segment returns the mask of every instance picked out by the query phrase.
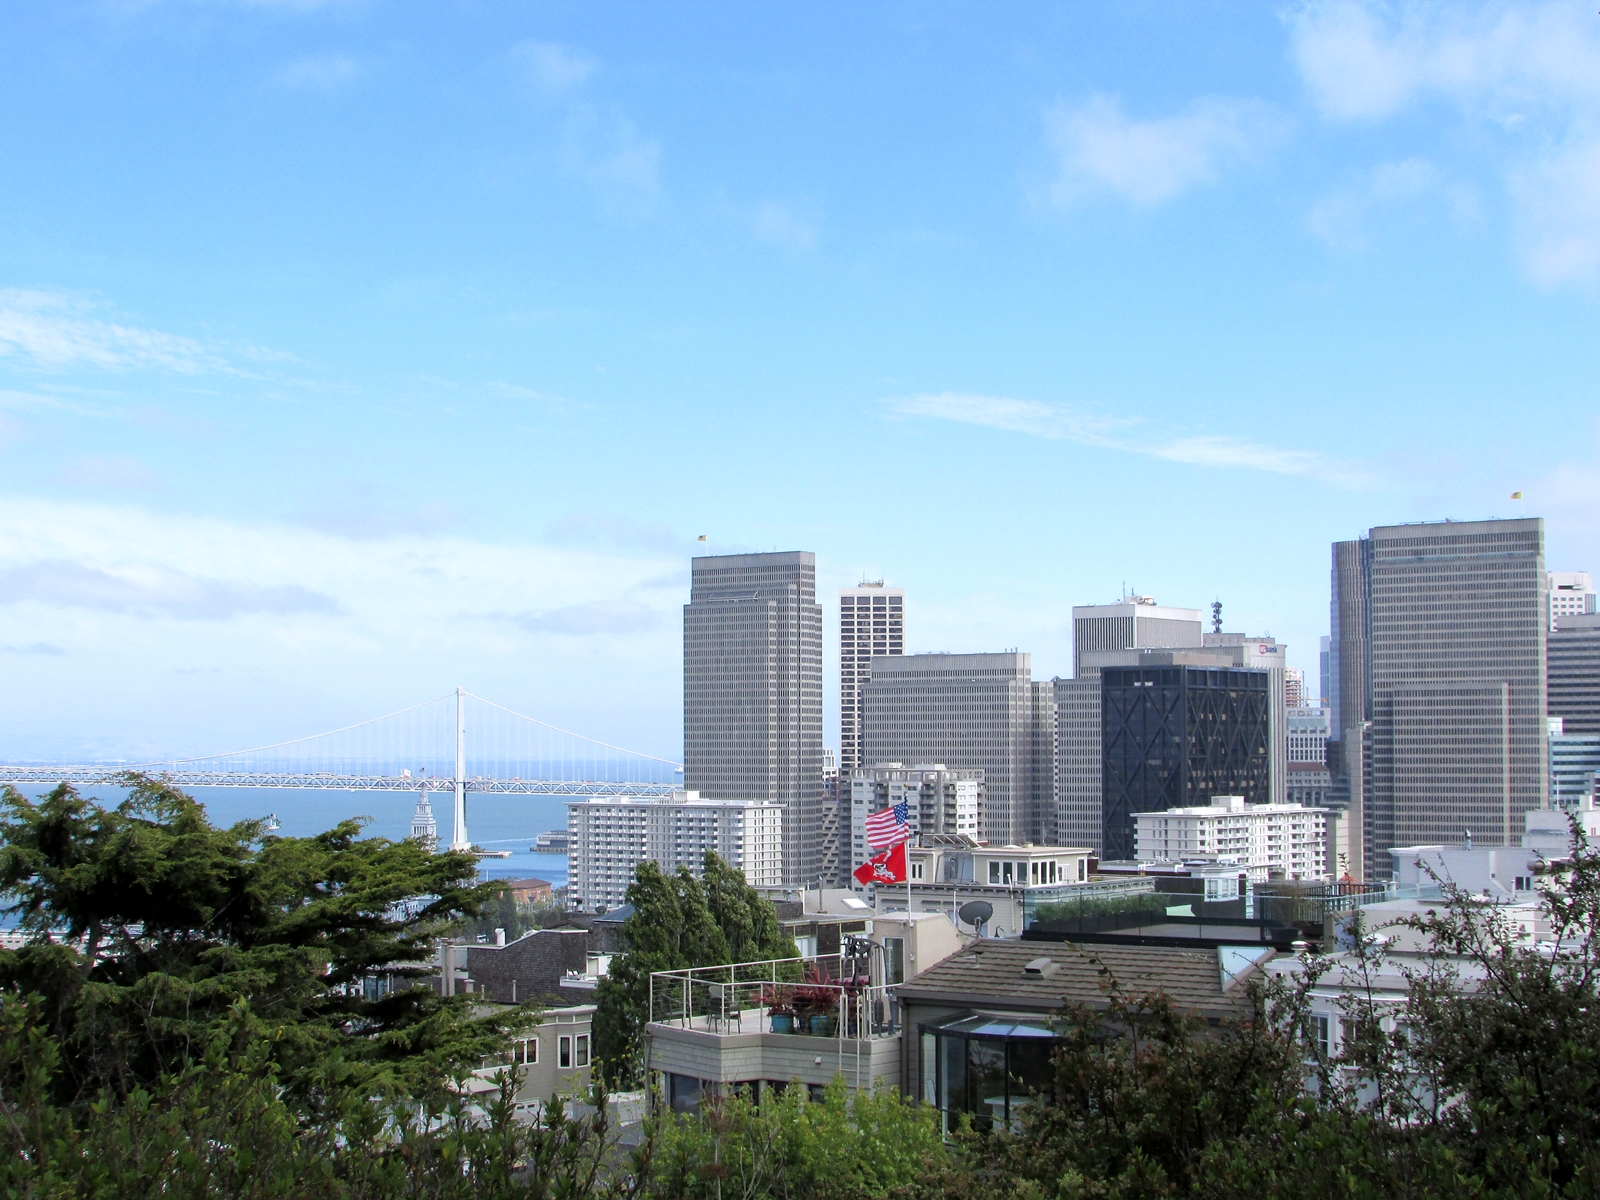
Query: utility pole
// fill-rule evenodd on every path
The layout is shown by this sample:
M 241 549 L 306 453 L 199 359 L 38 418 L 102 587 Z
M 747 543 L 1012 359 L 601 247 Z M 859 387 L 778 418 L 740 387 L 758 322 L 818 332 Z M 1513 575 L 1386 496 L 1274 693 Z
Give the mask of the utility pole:
M 456 749 L 454 779 L 454 811 L 452 837 L 450 847 L 451 851 L 465 851 L 471 849 L 466 827 L 465 778 L 465 688 L 457 687 L 456 692 Z

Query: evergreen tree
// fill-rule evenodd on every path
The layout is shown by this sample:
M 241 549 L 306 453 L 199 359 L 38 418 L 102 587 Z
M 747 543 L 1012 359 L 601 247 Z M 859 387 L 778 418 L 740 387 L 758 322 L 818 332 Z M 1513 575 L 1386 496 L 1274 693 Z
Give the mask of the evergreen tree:
M 710 914 L 726 940 L 730 962 L 738 963 L 797 957 L 798 951 L 792 939 L 782 932 L 774 905 L 748 884 L 742 872 L 728 864 L 712 851 L 706 851 L 702 878 Z
M 468 1003 L 413 984 L 429 972 L 435 938 L 492 900 L 495 888 L 475 886 L 476 862 L 465 854 L 428 855 L 416 842 L 361 837 L 357 820 L 307 839 L 273 836 L 256 820 L 217 829 L 196 800 L 158 780 L 129 775 L 127 799 L 108 808 L 62 784 L 35 803 L 9 787 L 0 794 L 0 898 L 31 938 L 21 950 L 0 952 L 0 990 L 41 997 L 46 1027 L 63 1050 L 59 1085 L 71 1096 L 149 1088 L 193 1059 L 220 1028 L 248 1013 L 247 1027 L 271 1038 L 271 1066 L 292 1096 L 326 1096 L 332 1078 L 371 1093 L 414 1094 L 440 1085 L 451 1070 L 476 1064 L 501 1041 L 506 1022 L 470 1017 Z M 367 998 L 364 980 L 381 972 L 400 985 L 382 997 Z

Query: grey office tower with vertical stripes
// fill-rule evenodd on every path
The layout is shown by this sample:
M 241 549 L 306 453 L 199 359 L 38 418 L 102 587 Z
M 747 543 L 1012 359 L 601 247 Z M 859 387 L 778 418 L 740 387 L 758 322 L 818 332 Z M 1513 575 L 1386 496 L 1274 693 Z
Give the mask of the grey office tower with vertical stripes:
M 1338 751 L 1333 757 L 1349 789 L 1353 822 L 1360 815 L 1367 878 L 1386 878 L 1391 872 L 1390 847 L 1461 842 L 1468 830 L 1480 845 L 1515 845 L 1525 810 L 1541 807 L 1545 792 L 1547 583 L 1541 518 L 1374 527 L 1365 539 L 1334 544 L 1330 688 Z
M 776 801 L 785 805 L 783 836 L 784 878 L 791 885 L 812 879 L 818 871 L 823 840 L 822 733 L 822 612 L 815 593 L 815 556 L 810 551 L 700 557 L 692 559 L 691 601 L 684 609 L 684 784 L 709 799 Z

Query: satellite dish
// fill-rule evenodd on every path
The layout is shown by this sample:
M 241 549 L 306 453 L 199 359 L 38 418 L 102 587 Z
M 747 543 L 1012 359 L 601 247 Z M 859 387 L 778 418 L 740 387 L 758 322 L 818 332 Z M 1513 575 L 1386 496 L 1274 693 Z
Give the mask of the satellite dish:
M 978 928 L 993 918 L 993 906 L 989 902 L 981 900 L 974 900 L 965 904 L 959 909 L 958 916 L 964 922 Z

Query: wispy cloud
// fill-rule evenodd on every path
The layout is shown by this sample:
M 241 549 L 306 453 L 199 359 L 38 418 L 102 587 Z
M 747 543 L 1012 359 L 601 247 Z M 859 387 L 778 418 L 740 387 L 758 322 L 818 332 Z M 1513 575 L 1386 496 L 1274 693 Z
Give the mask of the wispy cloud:
M 9 289 L 0 291 L 0 357 L 21 357 L 44 369 L 62 369 L 83 365 L 109 370 L 137 368 L 161 368 L 190 374 L 222 368 L 226 365 L 202 345 L 190 339 L 128 325 L 102 321 L 89 315 L 88 304 L 60 293 Z
M 1386 215 L 1430 205 L 1436 211 L 1441 205 L 1458 225 L 1466 225 L 1478 220 L 1479 206 L 1472 188 L 1447 178 L 1434 163 L 1418 157 L 1384 163 L 1365 173 L 1355 184 L 1327 196 L 1312 207 L 1306 223 L 1313 234 L 1331 246 L 1356 251 L 1367 246 L 1372 227 Z
M 0 570 L 0 603 L 12 604 L 32 601 L 52 606 L 85 608 L 138 615 L 164 616 L 187 620 L 223 620 L 242 614 L 335 613 L 340 606 L 331 598 L 298 586 L 266 586 L 202 577 L 164 569 L 146 567 L 113 572 L 79 562 L 48 560 Z
M 1514 207 L 1514 240 L 1527 277 L 1544 287 L 1600 281 L 1600 30 L 1589 11 L 1572 4 L 1513 5 L 1501 2 L 1449 5 L 1392 5 L 1341 0 L 1303 5 L 1289 16 L 1292 54 L 1314 103 L 1328 119 L 1366 123 L 1391 117 L 1426 99 L 1443 100 L 1473 127 L 1478 154 L 1487 154 Z
M 131 456 L 83 456 L 67 461 L 57 474 L 61 481 L 72 486 L 122 491 L 148 491 L 157 487 L 160 481 L 145 463 Z
M 354 82 L 362 73 L 361 65 L 355 60 L 342 54 L 305 56 L 285 67 L 275 75 L 274 81 L 280 86 L 295 90 L 310 90 L 332 93 L 342 89 Z
M 1240 468 L 1315 479 L 1342 487 L 1359 488 L 1371 486 L 1370 474 L 1356 464 L 1342 463 L 1313 452 L 1285 449 L 1228 436 L 1149 437 L 1139 421 L 1098 416 L 1065 406 L 1020 399 L 968 394 L 942 393 L 889 400 L 890 409 L 904 415 L 938 418 L 1147 456 L 1163 460 L 1217 468 Z
M 535 633 L 552 633 L 566 636 L 583 637 L 602 635 L 626 635 L 653 630 L 661 624 L 661 614 L 642 603 L 595 601 L 587 603 L 567 606 L 543 613 L 524 613 L 511 618 L 524 630 Z
M 1047 143 L 1058 160 L 1058 175 L 1049 188 L 1050 200 L 1065 209 L 1094 194 L 1113 194 L 1141 207 L 1160 205 L 1195 187 L 1215 182 L 1224 170 L 1251 159 L 1281 134 L 1286 122 L 1269 106 L 1250 99 L 1202 98 L 1177 115 L 1140 120 L 1128 116 L 1115 97 L 1097 95 L 1078 105 L 1060 101 L 1045 111 Z
M 538 92 L 547 96 L 556 96 L 567 92 L 585 82 L 598 68 L 598 61 L 580 50 L 554 42 L 530 40 L 516 44 L 510 52 L 510 59 L 521 69 L 525 81 Z
M 58 657 L 66 655 L 65 649 L 53 644 L 42 642 L 36 642 L 24 645 L 8 645 L 0 646 L 0 654 L 8 655 Z
M 618 513 L 602 511 L 582 511 L 567 514 L 546 527 L 545 536 L 551 543 L 590 549 L 607 548 L 674 556 L 684 556 L 692 553 L 696 543 L 674 531 L 663 523 L 641 521 Z
M 757 240 L 787 249 L 803 251 L 813 249 L 817 239 L 817 230 L 814 222 L 800 215 L 793 205 L 777 201 L 767 201 L 757 206 L 751 224 L 752 233 Z

